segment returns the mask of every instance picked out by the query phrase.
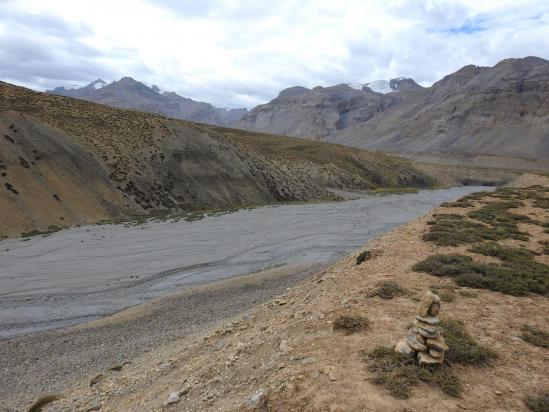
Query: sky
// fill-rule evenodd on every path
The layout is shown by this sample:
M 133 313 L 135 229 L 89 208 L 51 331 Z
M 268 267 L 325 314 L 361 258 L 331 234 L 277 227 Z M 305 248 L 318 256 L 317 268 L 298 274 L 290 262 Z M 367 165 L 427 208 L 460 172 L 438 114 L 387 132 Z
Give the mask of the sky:
M 251 107 L 271 100 L 284 88 L 299 85 L 307 87 L 326 86 L 342 83 L 360 83 L 403 76 L 412 78 L 422 85 L 427 86 L 466 65 L 492 66 L 502 59 L 533 55 L 549 59 L 549 0 L 456 0 L 452 1 L 386 0 L 377 1 L 359 0 L 111 0 L 0 0 L 0 79 L 37 90 L 85 85 L 99 78 L 109 81 L 128 76 L 196 100 L 206 101 L 220 107 Z

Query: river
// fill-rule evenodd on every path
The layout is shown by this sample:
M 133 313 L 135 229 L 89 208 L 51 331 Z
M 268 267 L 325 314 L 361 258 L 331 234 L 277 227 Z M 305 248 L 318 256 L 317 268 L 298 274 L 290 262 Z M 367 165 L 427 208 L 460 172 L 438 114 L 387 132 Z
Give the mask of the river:
M 424 190 L 410 194 L 388 195 L 362 195 L 356 199 L 340 202 L 270 206 L 209 217 L 191 222 L 183 220 L 149 222 L 135 226 L 124 224 L 95 225 L 64 230 L 45 237 L 39 236 L 26 240 L 12 239 L 0 241 L 0 339 L 85 322 L 149 300 L 183 287 L 284 265 L 290 268 L 331 262 L 364 245 L 367 241 L 388 230 L 418 217 L 441 203 L 486 188 L 469 186 L 435 190 Z

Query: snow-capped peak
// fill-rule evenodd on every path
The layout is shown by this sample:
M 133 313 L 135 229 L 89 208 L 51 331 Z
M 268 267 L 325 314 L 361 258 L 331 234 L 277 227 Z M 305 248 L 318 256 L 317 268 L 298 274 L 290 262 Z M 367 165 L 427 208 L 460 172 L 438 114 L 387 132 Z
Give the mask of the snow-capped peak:
M 101 79 L 98 79 L 88 85 L 87 87 L 92 87 L 96 90 L 100 89 L 106 85 L 108 83 Z
M 388 80 L 378 80 L 363 84 L 361 83 L 347 83 L 347 86 L 353 89 L 358 90 L 364 90 L 364 88 L 367 88 L 374 92 L 379 93 L 385 94 L 393 92 L 400 90 L 398 84 L 401 81 L 407 79 L 404 77 L 399 77 L 394 79 Z
M 389 80 L 377 80 L 376 81 L 370 82 L 365 84 L 365 86 L 369 88 L 373 91 L 375 92 L 384 94 L 396 91 L 399 88 L 392 88 Z

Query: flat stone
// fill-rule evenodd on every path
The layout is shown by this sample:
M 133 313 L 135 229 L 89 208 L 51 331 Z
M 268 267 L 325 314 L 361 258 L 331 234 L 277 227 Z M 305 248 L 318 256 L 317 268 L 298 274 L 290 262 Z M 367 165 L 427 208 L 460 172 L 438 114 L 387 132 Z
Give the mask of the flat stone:
M 440 333 L 438 331 L 434 333 L 428 331 L 418 327 L 417 327 L 413 329 L 415 333 L 418 333 L 425 338 L 431 339 L 435 339 L 439 337 L 440 337 Z
M 424 345 L 420 343 L 417 339 L 416 334 L 411 334 L 406 337 L 406 342 L 410 347 L 412 349 L 419 352 L 426 351 L 428 350 L 427 346 Z
M 426 345 L 426 339 L 422 336 L 420 334 L 416 334 L 416 339 L 417 337 L 418 342 L 424 345 Z
M 434 358 L 435 358 L 439 359 L 444 357 L 444 352 L 438 351 L 431 348 L 429 350 L 429 354 Z
M 395 352 L 400 353 L 403 355 L 411 357 L 412 356 L 414 356 L 415 352 L 410 346 L 407 342 L 407 340 L 405 339 L 401 339 L 397 344 L 395 348 Z
M 449 348 L 444 339 L 441 335 L 440 337 L 433 339 L 426 339 L 426 344 L 428 347 L 438 351 L 441 352 L 447 351 Z
M 439 364 L 443 363 L 443 358 L 435 358 L 429 354 L 428 354 L 424 352 L 420 352 L 418 355 L 418 360 L 421 365 L 430 364 Z
M 425 317 L 417 315 L 415 318 L 420 321 L 431 325 L 437 325 L 440 323 L 440 319 L 438 317 L 434 316 L 425 316 Z
M 437 332 L 437 327 L 427 323 L 421 321 L 417 319 L 414 319 L 414 325 L 427 331 L 431 333 L 433 333 Z

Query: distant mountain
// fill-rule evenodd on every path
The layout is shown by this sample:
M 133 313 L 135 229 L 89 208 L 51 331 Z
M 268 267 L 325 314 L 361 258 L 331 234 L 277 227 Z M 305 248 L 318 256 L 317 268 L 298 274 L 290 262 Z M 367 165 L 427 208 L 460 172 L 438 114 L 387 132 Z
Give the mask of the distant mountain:
M 327 87 L 316 87 L 312 89 L 296 86 L 281 91 L 277 97 L 268 103 L 256 107 L 241 118 L 235 127 L 256 131 L 301 137 L 317 138 L 326 136 L 340 130 L 366 122 L 380 113 L 395 105 L 399 104 L 415 91 L 424 89 L 411 79 L 401 77 L 389 80 L 382 80 L 364 84 L 343 84 Z
M 517 59 L 506 59 L 491 67 L 465 66 L 456 72 L 445 77 L 428 88 L 414 92 L 414 99 L 406 99 L 391 106 L 365 122 L 331 134 L 326 140 L 353 146 L 397 153 L 430 161 L 476 164 L 474 165 L 526 168 L 531 167 L 545 169 L 549 168 L 549 61 L 535 56 Z
M 174 118 L 217 125 L 233 126 L 248 110 L 244 108 L 232 109 L 217 108 L 208 103 L 195 101 L 181 96 L 173 92 L 166 92 L 154 85 L 149 86 L 130 77 L 126 77 L 108 84 L 100 78 L 82 88 L 72 88 L 58 87 L 52 90 L 47 90 L 46 92 L 90 101 L 120 108 L 134 109 L 163 115 Z

